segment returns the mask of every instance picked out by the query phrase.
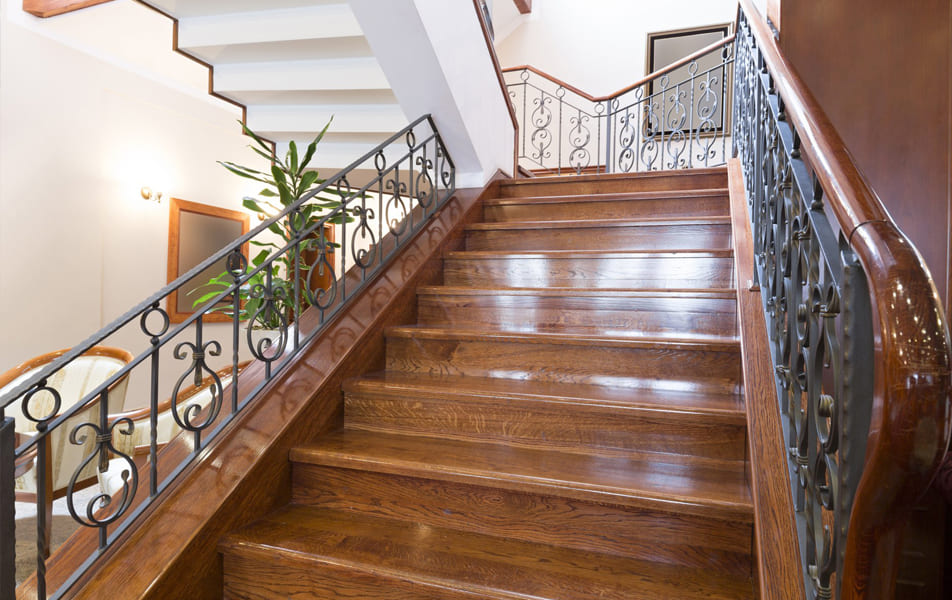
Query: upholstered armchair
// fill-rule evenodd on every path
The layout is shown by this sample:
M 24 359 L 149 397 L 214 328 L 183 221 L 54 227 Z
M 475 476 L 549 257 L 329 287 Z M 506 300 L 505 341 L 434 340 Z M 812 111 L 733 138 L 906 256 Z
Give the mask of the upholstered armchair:
M 44 507 L 49 521 L 53 500 L 66 494 L 69 483 L 85 458 L 95 450 L 96 440 L 94 435 L 78 436 L 79 445 L 70 442 L 70 433 L 82 423 L 99 423 L 100 399 L 97 398 L 46 436 L 42 442 L 46 448 L 46 469 L 41 469 L 37 461 L 38 453 L 35 448 L 17 460 L 15 490 L 18 501 L 35 501 L 38 488 L 38 477 L 45 476 L 47 492 Z M 48 378 L 47 386 L 58 391 L 61 401 L 58 414 L 63 414 L 133 359 L 132 354 L 122 349 L 96 345 Z M 68 351 L 64 349 L 31 359 L 0 375 L 0 397 Z M 10 406 L 6 414 L 14 416 L 18 445 L 36 433 L 36 424 L 24 414 L 22 406 L 19 402 Z M 52 412 L 54 400 L 52 394 L 40 391 L 30 400 L 29 411 L 34 417 L 45 418 Z M 128 377 L 122 377 L 108 388 L 108 410 L 123 411 Z M 98 461 L 90 461 L 77 476 L 74 490 L 96 484 Z

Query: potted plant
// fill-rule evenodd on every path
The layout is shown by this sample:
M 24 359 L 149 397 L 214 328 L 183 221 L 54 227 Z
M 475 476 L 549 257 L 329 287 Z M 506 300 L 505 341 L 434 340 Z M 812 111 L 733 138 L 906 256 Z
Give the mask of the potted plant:
M 242 123 L 242 130 L 255 142 L 248 147 L 271 163 L 270 173 L 226 161 L 217 161 L 226 169 L 239 176 L 266 184 L 256 197 L 243 197 L 243 206 L 265 220 L 284 211 L 287 207 L 324 182 L 317 171 L 307 169 L 332 121 L 333 116 L 300 156 L 295 141 L 290 141 L 288 150 L 282 160 L 271 145 Z M 251 330 L 270 330 L 278 332 L 269 336 L 270 342 L 252 342 L 252 348 L 262 352 L 272 346 L 285 346 L 288 326 L 295 318 L 294 252 L 288 252 L 273 259 L 271 266 L 252 275 L 238 290 L 240 301 L 239 320 L 249 321 L 249 339 L 253 339 Z M 268 229 L 278 237 L 281 242 L 254 240 L 249 242 L 259 250 L 249 261 L 245 273 L 250 273 L 269 260 L 273 252 L 293 241 L 297 233 L 318 222 L 325 211 L 340 208 L 343 193 L 328 189 L 293 213 L 270 225 Z M 233 275 L 226 270 L 201 287 L 187 292 L 191 295 L 201 289 L 207 291 L 193 301 L 193 308 L 200 306 L 234 285 Z M 323 231 L 319 228 L 316 234 L 298 245 L 301 253 L 320 246 L 333 247 L 338 245 L 323 239 Z M 310 266 L 299 260 L 298 270 L 305 286 Z M 344 211 L 327 222 L 334 223 L 354 220 Z M 301 294 L 299 300 L 301 311 L 309 305 L 307 294 Z M 233 307 L 221 306 L 213 309 L 231 315 Z M 267 282 L 270 270 L 270 288 Z M 280 341 L 273 341 L 280 334 Z

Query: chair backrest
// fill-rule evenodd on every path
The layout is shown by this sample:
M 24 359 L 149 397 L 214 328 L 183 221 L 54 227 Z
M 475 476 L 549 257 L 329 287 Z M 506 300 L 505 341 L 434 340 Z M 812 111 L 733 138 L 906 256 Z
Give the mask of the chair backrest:
M 58 391 L 61 399 L 61 403 L 58 413 L 65 411 L 126 365 L 134 357 L 126 350 L 104 346 L 95 346 L 54 374 L 48 382 L 48 386 Z M 34 358 L 0 375 L 0 396 L 11 390 L 43 368 L 68 350 L 64 349 Z M 127 377 L 112 385 L 109 391 L 109 412 L 121 412 L 124 408 Z M 40 392 L 34 395 L 30 402 L 30 411 L 35 416 L 48 416 L 53 406 L 54 400 L 52 394 Z M 10 410 L 16 422 L 16 432 L 31 433 L 36 431 L 35 424 L 24 415 L 21 406 L 15 406 Z

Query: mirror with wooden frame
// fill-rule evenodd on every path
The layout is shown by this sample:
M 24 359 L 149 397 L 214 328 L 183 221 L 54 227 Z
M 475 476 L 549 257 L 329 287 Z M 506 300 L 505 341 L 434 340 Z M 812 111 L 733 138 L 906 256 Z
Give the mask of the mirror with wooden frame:
M 249 231 L 250 219 L 248 213 L 188 201 L 176 198 L 170 198 L 170 209 L 167 276 L 170 283 Z M 223 258 L 195 276 L 178 289 L 172 292 L 167 299 L 167 311 L 172 322 L 182 322 L 194 312 L 192 306 L 194 299 L 203 296 L 202 287 L 212 278 L 226 271 L 226 259 Z M 205 315 L 204 320 L 210 322 L 232 321 L 230 317 L 222 312 L 210 312 Z M 248 257 L 248 247 L 246 243 L 241 251 Z

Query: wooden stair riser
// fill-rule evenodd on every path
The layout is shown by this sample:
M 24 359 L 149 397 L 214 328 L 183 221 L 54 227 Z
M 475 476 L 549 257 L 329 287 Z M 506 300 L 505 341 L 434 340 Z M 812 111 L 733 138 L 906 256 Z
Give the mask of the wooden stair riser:
M 683 190 L 695 190 L 727 187 L 726 172 L 722 169 L 694 169 L 688 170 L 645 173 L 611 176 L 570 176 L 512 180 L 502 183 L 499 189 L 501 197 L 546 196 L 553 195 L 575 195 Z
M 627 335 L 717 336 L 732 337 L 737 333 L 736 298 L 732 293 L 648 295 L 573 295 L 568 294 L 548 295 L 545 290 L 508 293 L 504 290 L 482 290 L 469 293 L 462 289 L 451 291 L 428 287 L 419 294 L 418 320 L 421 325 L 473 329 L 481 327 L 501 331 L 575 332 L 596 334 Z
M 437 339 L 420 336 L 390 335 L 387 342 L 387 369 L 415 373 L 444 374 L 608 385 L 638 388 L 653 388 L 716 393 L 738 393 L 740 377 L 739 348 L 731 345 L 729 350 L 712 350 L 699 346 L 684 348 L 661 344 L 627 345 L 623 347 L 611 347 L 587 344 L 569 345 L 562 343 L 532 343 L 481 338 L 461 339 Z
M 483 213 L 485 222 L 498 223 L 536 221 L 574 221 L 580 219 L 621 219 L 722 217 L 729 214 L 729 202 L 726 190 L 713 190 L 674 195 L 670 194 L 654 194 L 635 196 L 628 194 L 617 194 L 598 196 L 561 196 L 516 198 L 489 200 L 484 204 Z
M 733 260 L 729 253 L 692 253 L 592 255 L 566 253 L 562 254 L 478 254 L 459 252 L 448 255 L 444 260 L 444 284 L 450 286 L 491 287 L 555 287 L 647 289 L 728 288 L 733 287 Z
M 490 441 L 501 441 L 564 449 L 585 448 L 609 451 L 627 451 L 673 453 L 718 459 L 744 461 L 745 425 L 740 415 L 725 416 L 650 409 L 532 400 L 477 398 L 425 398 L 397 393 L 391 394 L 348 392 L 345 398 L 345 412 L 348 426 L 362 429 Z
M 474 227 L 467 232 L 465 249 L 473 251 L 493 250 L 498 251 L 567 250 L 585 249 L 590 250 L 655 250 L 700 249 L 730 249 L 730 222 L 695 222 L 691 223 L 644 224 L 580 224 L 570 227 L 517 226 L 501 228 Z
M 368 600 L 473 600 L 479 597 L 467 591 L 450 589 L 437 585 L 429 585 L 424 581 L 413 581 L 395 574 L 376 572 L 353 565 L 336 564 L 330 560 L 320 560 L 314 557 L 290 553 L 279 553 L 270 548 L 238 548 L 223 552 L 224 589 L 223 600 L 335 600 L 344 598 Z
M 714 569 L 741 577 L 750 576 L 750 555 L 741 549 L 749 547 L 750 523 L 729 522 L 688 514 L 679 514 L 507 490 L 503 488 L 380 473 L 371 469 L 354 470 L 295 463 L 292 468 L 293 502 L 337 510 L 361 512 L 428 525 L 632 558 L 694 567 Z

